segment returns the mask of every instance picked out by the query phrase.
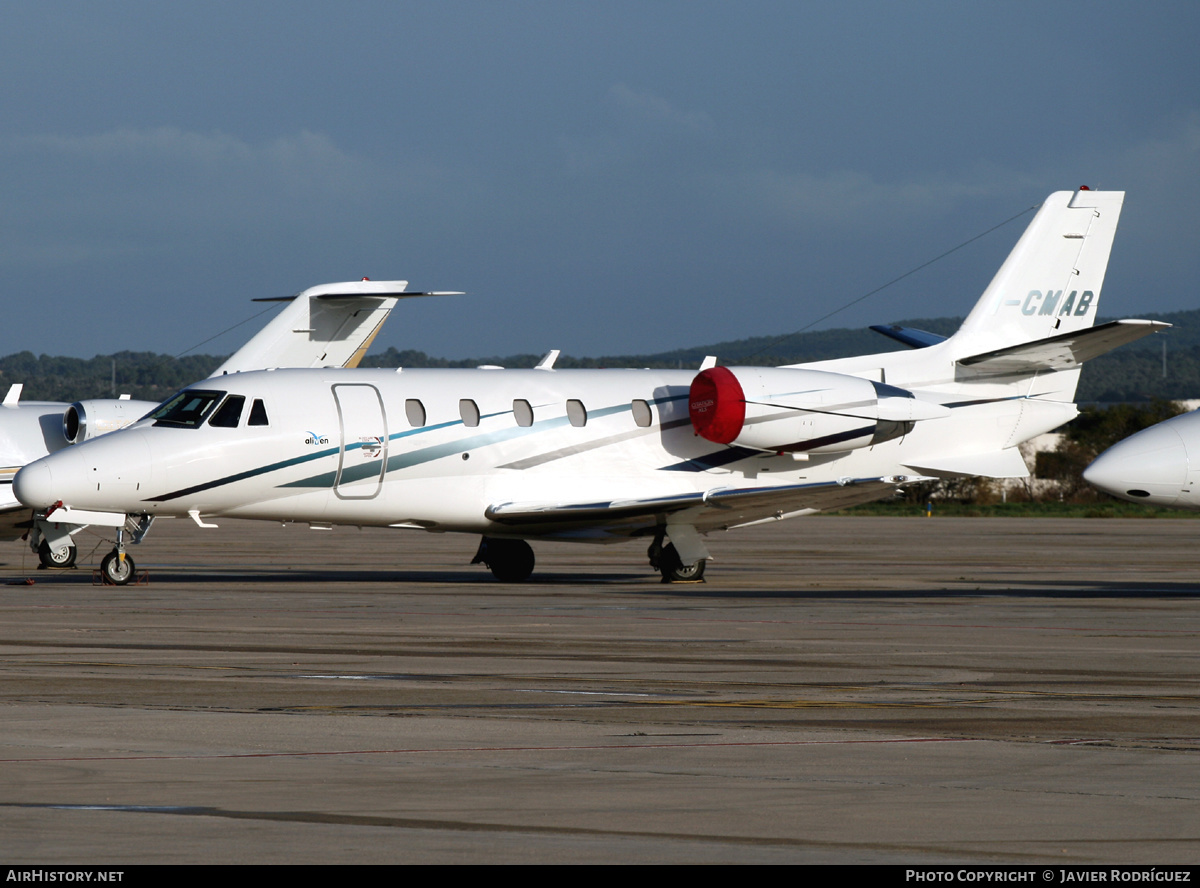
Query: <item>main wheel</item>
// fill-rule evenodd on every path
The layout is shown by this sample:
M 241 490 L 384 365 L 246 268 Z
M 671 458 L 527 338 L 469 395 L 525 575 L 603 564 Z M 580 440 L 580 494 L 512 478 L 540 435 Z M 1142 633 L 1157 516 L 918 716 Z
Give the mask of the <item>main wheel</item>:
M 47 540 L 42 540 L 38 548 L 38 556 L 43 567 L 53 569 L 64 569 L 74 566 L 77 554 L 77 547 L 70 543 L 52 548 Z
M 486 563 L 496 579 L 505 582 L 520 582 L 526 580 L 533 572 L 535 561 L 533 550 L 525 540 L 488 539 L 482 560 Z
M 100 568 L 103 579 L 106 583 L 114 585 L 126 585 L 135 577 L 135 564 L 127 554 L 122 561 L 115 549 L 102 559 Z
M 658 568 L 665 583 L 680 582 L 698 582 L 702 580 L 705 571 L 706 559 L 701 559 L 690 565 L 683 565 L 675 546 L 669 544 L 661 551 Z

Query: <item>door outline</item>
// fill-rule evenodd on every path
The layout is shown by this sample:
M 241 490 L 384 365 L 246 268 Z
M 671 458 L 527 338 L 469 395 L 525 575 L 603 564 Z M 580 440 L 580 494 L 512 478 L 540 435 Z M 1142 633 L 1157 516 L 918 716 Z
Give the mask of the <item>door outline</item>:
M 341 384 L 331 386 L 338 415 L 340 435 L 338 467 L 334 483 L 334 494 L 341 499 L 372 499 L 379 495 L 386 470 L 388 454 L 388 429 L 386 411 L 380 393 L 374 385 L 362 383 Z M 372 445 L 370 439 L 378 440 L 379 470 L 377 474 L 363 474 L 355 469 L 354 455 L 347 461 L 347 453 L 366 452 Z M 372 426 L 377 424 L 381 435 L 361 435 L 358 431 L 373 431 Z M 359 483 L 367 480 L 375 477 L 374 486 Z M 347 419 L 351 422 L 351 431 L 348 438 Z M 354 477 L 345 478 L 348 473 Z

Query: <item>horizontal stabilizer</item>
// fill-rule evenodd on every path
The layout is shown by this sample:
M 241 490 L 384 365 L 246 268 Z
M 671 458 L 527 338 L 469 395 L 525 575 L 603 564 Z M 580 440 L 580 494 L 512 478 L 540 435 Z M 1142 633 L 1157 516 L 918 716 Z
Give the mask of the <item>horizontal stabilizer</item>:
M 823 511 L 837 509 L 882 498 L 902 484 L 917 479 L 904 476 L 889 476 L 793 485 L 779 487 L 723 488 L 709 491 L 646 499 L 583 503 L 507 503 L 490 506 L 484 514 L 498 524 L 527 529 L 542 525 L 604 528 L 619 535 L 632 535 L 640 529 L 666 523 L 691 525 L 701 532 L 734 526 L 804 510 Z
M 291 302 L 301 297 L 327 300 L 360 298 L 365 296 L 395 298 L 407 298 L 452 295 L 465 295 L 457 291 L 437 291 L 419 292 L 406 290 L 407 281 L 378 281 L 362 280 L 318 285 L 289 296 L 257 298 L 250 300 L 256 302 Z
M 1029 476 L 1028 468 L 1018 449 L 1014 447 L 998 451 L 962 456 L 950 456 L 916 464 L 905 464 L 910 468 L 929 476 L 944 478 L 952 478 L 970 476 L 980 476 L 996 478 L 1024 478 Z
M 900 342 L 912 348 L 925 348 L 945 341 L 947 337 L 914 328 L 906 327 L 899 325 L 872 325 L 869 329 Z
M 1085 362 L 1123 345 L 1172 326 L 1166 322 L 1128 319 L 1108 323 L 959 359 L 959 365 L 986 372 L 1008 373 L 1074 369 Z

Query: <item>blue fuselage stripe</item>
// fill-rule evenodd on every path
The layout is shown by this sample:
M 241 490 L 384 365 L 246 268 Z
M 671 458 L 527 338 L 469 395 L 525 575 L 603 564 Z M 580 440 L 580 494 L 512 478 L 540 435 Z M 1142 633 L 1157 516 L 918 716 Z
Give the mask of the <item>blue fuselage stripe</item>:
M 570 422 L 567 416 L 560 416 L 539 421 L 528 427 L 516 426 L 388 456 L 385 474 L 499 442 L 562 427 Z M 265 474 L 364 447 L 363 442 L 347 443 L 344 448 L 334 447 L 273 463 L 147 499 L 146 502 L 164 502 L 245 480 Z M 282 483 L 279 487 L 293 487 L 332 488 L 336 475 L 335 471 L 322 473 L 295 481 Z M 462 425 L 462 420 L 455 420 L 394 433 L 388 436 L 388 442 Z M 630 411 L 631 404 L 621 404 L 589 411 L 589 417 L 597 418 Z M 650 403 L 658 404 L 685 399 L 687 395 L 676 395 L 649 400 Z M 512 414 L 511 410 L 484 415 L 480 420 Z

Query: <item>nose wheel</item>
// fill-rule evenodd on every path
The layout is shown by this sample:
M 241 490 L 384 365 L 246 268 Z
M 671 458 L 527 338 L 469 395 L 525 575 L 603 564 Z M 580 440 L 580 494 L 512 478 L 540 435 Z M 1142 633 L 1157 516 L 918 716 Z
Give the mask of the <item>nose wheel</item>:
M 101 560 L 100 570 L 104 583 L 121 586 L 130 583 L 135 575 L 135 564 L 129 556 L 115 548 Z

